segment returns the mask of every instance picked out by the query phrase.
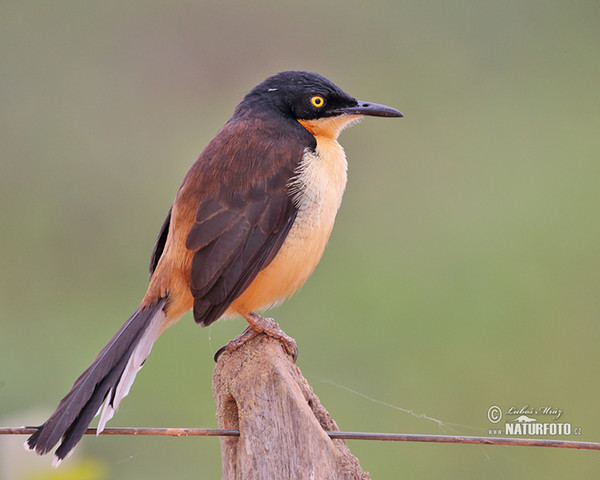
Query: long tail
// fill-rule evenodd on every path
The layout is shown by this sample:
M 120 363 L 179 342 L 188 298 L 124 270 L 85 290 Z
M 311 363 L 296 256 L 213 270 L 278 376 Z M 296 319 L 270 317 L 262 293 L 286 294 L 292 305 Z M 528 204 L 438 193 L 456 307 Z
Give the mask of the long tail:
M 55 453 L 54 466 L 58 465 L 73 449 L 80 440 L 94 416 L 100 413 L 101 404 L 105 401 L 97 432 L 102 432 L 106 423 L 113 415 L 123 397 L 127 395 L 137 373 L 141 368 L 154 343 L 164 328 L 165 318 L 164 307 L 167 300 L 161 299 L 155 304 L 145 308 L 136 310 L 106 345 L 91 364 L 75 382 L 71 390 L 60 402 L 56 410 L 49 418 L 25 443 L 25 447 L 41 455 L 46 454 L 62 439 L 61 443 Z

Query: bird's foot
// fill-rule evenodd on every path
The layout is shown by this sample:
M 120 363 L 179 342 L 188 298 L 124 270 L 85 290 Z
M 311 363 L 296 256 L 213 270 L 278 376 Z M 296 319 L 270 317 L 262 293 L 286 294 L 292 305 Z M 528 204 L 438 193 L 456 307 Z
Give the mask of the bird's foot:
M 222 353 L 226 351 L 231 353 L 239 348 L 243 345 L 248 341 L 258 335 L 260 332 L 255 330 L 249 325 L 242 333 L 217 350 L 217 351 L 214 355 L 214 361 L 216 362 Z
M 249 324 L 247 328 L 241 334 L 230 341 L 216 352 L 213 359 L 217 361 L 219 357 L 224 351 L 231 352 L 235 351 L 251 339 L 261 333 L 265 334 L 280 341 L 286 352 L 292 357 L 295 363 L 299 352 L 295 340 L 287 335 L 272 318 L 265 318 L 253 312 L 249 312 L 245 317 Z
M 252 330 L 257 331 L 257 333 L 264 333 L 267 335 L 280 341 L 283 347 L 289 355 L 293 358 L 294 362 L 296 361 L 298 354 L 297 346 L 295 340 L 287 335 L 272 318 L 265 318 L 251 311 L 249 314 L 245 316 Z

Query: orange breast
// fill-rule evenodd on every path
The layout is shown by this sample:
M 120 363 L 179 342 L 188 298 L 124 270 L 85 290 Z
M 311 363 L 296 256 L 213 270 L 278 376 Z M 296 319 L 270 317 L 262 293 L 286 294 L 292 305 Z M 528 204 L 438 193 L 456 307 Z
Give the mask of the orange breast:
M 306 152 L 291 185 L 298 212 L 295 222 L 277 255 L 268 267 L 261 271 L 249 287 L 232 304 L 225 314 L 241 314 L 264 308 L 281 301 L 290 296 L 303 285 L 318 264 L 330 235 L 346 184 L 347 163 L 343 149 L 335 138 L 327 136 L 316 136 L 317 146 L 315 153 Z

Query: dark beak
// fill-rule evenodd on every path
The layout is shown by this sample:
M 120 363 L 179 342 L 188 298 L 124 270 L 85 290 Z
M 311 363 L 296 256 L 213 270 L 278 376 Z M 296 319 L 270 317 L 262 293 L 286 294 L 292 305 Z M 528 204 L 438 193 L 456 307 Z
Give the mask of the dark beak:
M 399 111 L 393 108 L 384 105 L 368 102 L 358 101 L 356 106 L 343 107 L 332 112 L 337 115 L 347 114 L 350 115 L 360 115 L 382 117 L 403 117 L 404 115 Z

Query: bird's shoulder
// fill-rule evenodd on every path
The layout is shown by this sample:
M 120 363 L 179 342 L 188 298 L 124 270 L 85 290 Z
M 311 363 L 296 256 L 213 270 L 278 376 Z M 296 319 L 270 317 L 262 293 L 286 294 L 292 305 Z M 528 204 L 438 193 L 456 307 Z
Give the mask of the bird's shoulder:
M 259 185 L 267 183 L 274 187 L 286 182 L 293 174 L 306 151 L 315 151 L 316 139 L 298 122 L 267 117 L 236 119 L 235 117 L 226 123 L 209 143 L 196 161 L 190 168 L 182 184 L 182 190 L 192 189 L 196 198 L 205 196 L 209 197 L 241 194 L 253 190 Z
M 276 231 L 286 220 L 293 208 L 289 190 L 290 181 L 307 150 L 314 150 L 314 137 L 299 124 L 295 125 L 285 122 L 278 122 L 270 118 L 234 119 L 227 123 L 207 146 L 186 176 L 176 203 L 190 205 L 195 213 L 195 221 L 188 233 L 186 247 L 193 251 L 197 251 L 215 239 L 234 223 L 244 220 L 248 225 L 257 225 L 266 235 Z

